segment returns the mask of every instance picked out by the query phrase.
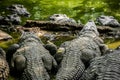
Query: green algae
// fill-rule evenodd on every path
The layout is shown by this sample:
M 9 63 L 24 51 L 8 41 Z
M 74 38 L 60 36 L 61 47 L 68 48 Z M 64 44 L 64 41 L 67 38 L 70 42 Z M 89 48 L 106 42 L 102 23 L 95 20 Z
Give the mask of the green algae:
M 107 44 L 109 48 L 114 49 L 119 46 L 120 46 L 120 40 L 118 41 L 116 41 L 109 44 Z

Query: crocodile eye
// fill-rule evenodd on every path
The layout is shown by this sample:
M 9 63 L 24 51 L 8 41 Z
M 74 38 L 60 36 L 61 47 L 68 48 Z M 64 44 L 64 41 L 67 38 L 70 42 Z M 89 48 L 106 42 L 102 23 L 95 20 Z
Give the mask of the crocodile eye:
M 112 16 L 109 17 L 112 19 L 114 19 L 114 17 Z
M 10 16 L 8 16 L 8 19 L 10 19 Z
M 104 19 L 106 18 L 102 16 L 99 18 Z
M 59 15 L 54 15 L 57 17 L 59 17 Z
M 9 8 L 13 9 L 17 9 L 13 6 L 9 7 Z
M 23 8 L 23 5 L 19 5 L 20 8 Z

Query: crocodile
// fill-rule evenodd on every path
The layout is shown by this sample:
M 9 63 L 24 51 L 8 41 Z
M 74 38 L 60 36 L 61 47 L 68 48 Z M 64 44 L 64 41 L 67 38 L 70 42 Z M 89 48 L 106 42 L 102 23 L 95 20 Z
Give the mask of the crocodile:
M 21 16 L 30 17 L 30 13 L 28 11 L 24 6 L 25 5 L 17 4 L 13 4 L 9 6 L 8 5 L 7 10 L 8 10 L 12 12 L 12 14 L 17 14 Z
M 88 65 L 90 60 L 96 57 L 100 56 L 105 53 L 105 52 L 108 48 L 107 47 L 104 43 L 103 41 L 99 36 L 99 32 L 98 32 L 95 24 L 94 21 L 90 20 L 92 21 L 90 21 L 85 25 L 81 31 L 80 30 L 79 36 L 78 38 L 71 40 L 73 41 L 68 41 L 62 44 L 62 47 L 61 46 L 59 47 L 64 49 L 61 50 L 65 51 L 63 53 L 63 58 L 60 64 L 60 67 L 56 75 L 56 80 L 78 80 L 80 76 L 81 76 L 84 71 L 89 65 Z
M 1 48 L 0 49 L 0 80 L 7 80 L 9 75 L 9 68 L 8 64 L 6 60 L 6 55 L 5 51 Z
M 70 18 L 65 14 L 54 14 L 49 17 L 50 21 L 60 23 L 66 23 L 77 24 L 75 20 L 71 18 Z
M 10 23 L 15 25 L 19 25 L 21 22 L 21 18 L 16 14 L 13 14 L 5 16 L 0 16 L 3 18 L 0 18 L 0 22 L 1 20 L 0 25 L 10 25 Z
M 6 31 L 11 32 L 12 31 L 16 31 L 16 26 L 20 24 L 21 22 L 21 18 L 16 14 L 9 14 L 11 15 L 4 16 L 0 16 L 1 17 L 0 20 L 0 29 Z
M 120 27 L 120 23 L 112 16 L 108 16 L 102 15 L 97 18 L 97 22 L 104 26 L 119 27 Z
M 120 69 L 120 46 L 114 50 L 110 51 L 106 55 L 99 57 L 97 57 L 91 60 L 90 65 L 85 71 L 82 76 L 79 80 L 120 80 L 120 71 L 119 73 Z
M 11 12 L 9 14 L 5 13 L 6 14 L 8 15 L 6 15 L 0 16 L 0 29 L 8 32 L 15 31 L 17 31 L 16 27 L 18 27 L 18 25 L 20 25 L 21 21 L 22 23 L 21 18 L 22 17 L 24 16 L 25 17 L 30 17 L 30 14 L 24 6 L 19 4 L 14 4 L 9 6 L 8 5 L 7 10 Z
M 56 61 L 54 60 L 53 56 L 51 56 L 48 50 L 43 47 L 43 43 L 42 42 L 36 34 L 31 32 L 23 32 L 18 43 L 16 45 L 13 45 L 11 49 L 10 47 L 8 52 L 12 50 L 13 49 L 17 50 L 15 52 L 15 53 L 11 53 L 11 55 L 13 54 L 12 58 L 11 59 L 11 66 L 13 70 L 17 74 L 18 72 L 18 75 L 17 80 L 49 80 L 50 78 L 48 71 L 49 71 L 53 68 L 51 67 L 56 67 L 57 65 Z M 13 52 L 14 52 L 14 50 L 12 51 Z M 17 45 L 18 44 L 18 47 Z M 14 47 L 15 46 L 15 49 Z

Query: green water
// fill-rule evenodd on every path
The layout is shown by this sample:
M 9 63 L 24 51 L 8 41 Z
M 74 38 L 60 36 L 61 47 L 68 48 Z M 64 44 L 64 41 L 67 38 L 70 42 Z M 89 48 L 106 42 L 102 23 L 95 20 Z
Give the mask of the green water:
M 55 13 L 59 13 L 66 14 L 70 17 L 73 18 L 78 21 L 81 20 L 82 23 L 84 23 L 88 21 L 88 20 L 92 18 L 93 19 L 94 19 L 100 15 L 102 14 L 111 15 L 120 20 L 120 4 L 119 0 L 0 0 L 0 15 L 5 15 L 5 13 L 8 13 L 6 9 L 5 11 L 6 6 L 8 6 L 12 4 L 23 4 L 28 10 L 31 14 L 31 17 L 28 19 L 43 20 L 47 20 L 49 16 Z

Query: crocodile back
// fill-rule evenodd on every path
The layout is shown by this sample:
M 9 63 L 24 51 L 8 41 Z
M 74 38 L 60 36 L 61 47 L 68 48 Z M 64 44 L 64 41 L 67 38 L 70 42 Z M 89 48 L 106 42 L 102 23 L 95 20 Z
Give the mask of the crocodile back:
M 80 38 L 76 41 L 80 41 L 76 44 L 80 44 L 79 45 L 78 49 L 81 51 L 81 60 L 84 62 L 85 66 L 87 62 L 88 64 L 90 60 L 96 57 L 97 57 L 101 56 L 101 52 L 99 46 L 92 38 L 86 37 L 78 37 Z
M 88 68 L 84 73 L 80 79 L 81 80 L 119 80 L 120 76 L 120 72 L 119 74 L 120 68 L 120 51 L 114 51 L 114 52 L 101 57 L 98 57 L 96 58 L 91 61 L 91 64 Z
M 23 75 L 24 73 L 27 74 L 23 76 L 27 76 L 28 80 L 31 80 L 28 78 L 31 78 L 33 80 L 40 80 L 44 79 L 49 80 L 49 75 L 48 75 L 42 60 L 42 57 L 40 56 L 42 56 L 47 52 L 48 53 L 43 47 L 39 45 L 39 47 L 36 43 L 36 45 L 32 45 L 29 50 L 25 52 L 24 56 L 25 56 L 27 60 L 26 63 L 27 61 L 26 65 L 27 63 L 26 70 L 25 68 Z
M 47 67 L 50 70 L 52 66 L 52 61 L 50 53 L 43 47 L 43 45 L 38 37 L 31 33 L 24 33 L 21 38 L 19 43 L 20 47 L 13 55 L 13 64 L 14 70 L 15 68 L 17 72 L 20 73 L 20 77 L 19 75 L 18 80 L 49 80 L 50 78 L 46 69 L 46 64 L 48 64 Z M 18 66 L 16 65 L 20 65 L 20 67 Z M 44 62 L 45 61 L 47 62 Z
M 56 80 L 76 80 L 81 76 L 84 71 L 85 67 L 84 61 L 88 62 L 93 58 L 101 55 L 101 53 L 99 49 L 99 46 L 91 39 L 87 37 L 79 37 L 79 38 L 72 40 L 69 45 L 65 46 L 65 50 L 66 48 L 64 55 L 63 54 L 63 59 L 61 63 L 61 65 L 59 71 L 58 71 L 56 76 Z
M 48 80 L 49 80 L 49 76 L 46 70 L 42 60 L 42 56 L 43 56 L 47 53 L 49 52 L 45 50 L 43 46 L 39 43 L 34 42 L 30 43 L 32 42 L 25 42 L 25 44 L 21 46 L 21 48 L 17 50 L 16 55 L 20 55 L 18 54 L 25 56 L 26 60 L 26 68 L 25 68 L 23 73 L 22 74 L 22 78 L 21 76 L 20 80 L 45 80 L 43 79 Z

